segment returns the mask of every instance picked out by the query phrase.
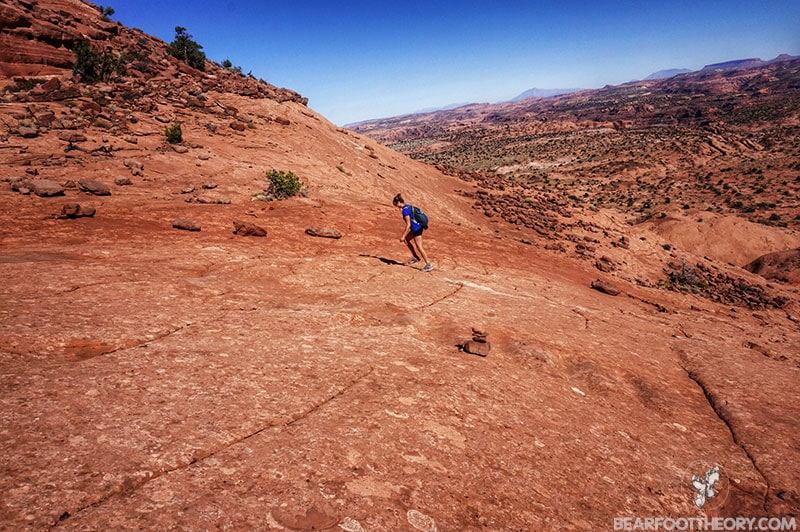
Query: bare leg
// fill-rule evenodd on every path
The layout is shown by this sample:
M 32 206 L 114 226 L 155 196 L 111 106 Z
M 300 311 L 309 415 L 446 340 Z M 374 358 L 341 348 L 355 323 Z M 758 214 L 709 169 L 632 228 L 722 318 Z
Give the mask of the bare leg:
M 410 232 L 405 239 L 406 244 L 408 247 L 414 258 L 419 258 L 415 249 L 411 241 L 415 238 L 413 236 Z
M 420 256 L 426 265 L 429 264 L 429 259 L 428 261 L 427 255 L 423 247 L 422 239 L 422 235 L 411 238 L 411 241 L 415 244 Z M 411 247 L 411 243 L 409 243 L 409 247 Z

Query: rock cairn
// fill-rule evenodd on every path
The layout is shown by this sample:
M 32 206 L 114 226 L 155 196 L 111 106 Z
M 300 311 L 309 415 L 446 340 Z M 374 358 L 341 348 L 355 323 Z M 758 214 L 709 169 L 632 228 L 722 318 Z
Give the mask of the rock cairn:
M 491 345 L 487 339 L 488 333 L 472 327 L 472 339 L 463 343 L 460 347 L 462 351 L 483 357 L 485 357 L 490 353 Z

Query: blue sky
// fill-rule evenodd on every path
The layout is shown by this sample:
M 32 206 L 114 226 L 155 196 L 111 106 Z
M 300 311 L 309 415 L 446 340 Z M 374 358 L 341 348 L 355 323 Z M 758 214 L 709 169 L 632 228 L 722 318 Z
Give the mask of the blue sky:
M 229 59 L 244 71 L 275 85 L 295 90 L 309 99 L 310 107 L 338 125 L 402 114 L 455 103 L 504 101 L 532 88 L 594 88 L 623 83 L 668 68 L 700 69 L 706 64 L 751 57 L 770 59 L 781 53 L 800 55 L 800 2 L 796 0 L 594 0 L 565 0 L 542 2 L 404 0 L 279 2 L 244 0 L 111 0 L 106 4 L 116 10 L 112 18 L 170 43 L 176 26 L 183 26 L 202 47 L 208 58 L 218 62 Z

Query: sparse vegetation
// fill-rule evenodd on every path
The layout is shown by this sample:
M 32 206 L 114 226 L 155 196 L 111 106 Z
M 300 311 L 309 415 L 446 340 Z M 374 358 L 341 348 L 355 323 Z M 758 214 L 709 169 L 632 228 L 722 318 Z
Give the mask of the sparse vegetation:
M 186 33 L 186 28 L 179 26 L 175 26 L 175 38 L 169 45 L 167 50 L 169 54 L 186 63 L 197 70 L 204 71 L 206 57 L 204 52 L 202 52 L 202 46 L 195 42 L 190 34 Z
M 98 5 L 97 7 L 101 14 L 102 20 L 106 21 L 110 21 L 110 16 L 115 15 L 115 11 L 111 6 L 106 6 Z
M 168 143 L 173 144 L 177 144 L 182 142 L 182 129 L 180 123 L 177 122 L 165 127 L 165 133 Z
M 47 80 L 44 79 L 34 78 L 21 78 L 23 79 L 18 79 L 14 85 L 6 88 L 5 90 L 13 93 L 18 92 L 26 92 L 43 83 Z
M 284 199 L 295 195 L 299 193 L 302 187 L 302 183 L 296 174 L 290 171 L 284 171 L 272 169 L 265 174 L 269 182 L 267 193 L 272 195 L 277 199 Z
M 76 58 L 73 67 L 73 73 L 79 75 L 82 81 L 86 83 L 94 83 L 100 81 L 107 82 L 126 73 L 126 62 L 125 58 L 117 54 L 108 46 L 101 52 L 93 50 L 89 41 L 85 40 L 79 43 L 75 49 Z
M 230 60 L 229 59 L 225 59 L 222 63 L 222 67 L 224 68 L 232 71 L 239 74 L 242 74 L 242 70 L 240 66 L 234 66 Z

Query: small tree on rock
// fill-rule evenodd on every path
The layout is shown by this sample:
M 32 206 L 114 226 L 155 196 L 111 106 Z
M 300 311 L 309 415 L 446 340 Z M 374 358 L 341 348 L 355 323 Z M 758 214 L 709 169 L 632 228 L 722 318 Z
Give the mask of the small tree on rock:
M 168 45 L 168 53 L 176 58 L 185 62 L 190 66 L 198 70 L 204 71 L 206 57 L 204 52 L 202 52 L 202 46 L 193 40 L 191 35 L 186 33 L 186 28 L 177 25 L 175 28 L 176 35 L 174 41 Z
M 269 186 L 267 192 L 274 195 L 278 199 L 284 199 L 296 195 L 301 189 L 302 183 L 297 175 L 290 171 L 283 171 L 273 169 L 267 172 L 266 176 L 269 182 Z
M 75 48 L 76 59 L 73 65 L 73 73 L 80 75 L 82 81 L 89 83 L 94 83 L 98 81 L 102 81 L 106 82 L 111 81 L 114 77 L 126 75 L 126 59 L 114 53 L 112 49 L 108 47 L 102 52 L 98 52 L 92 49 L 90 42 L 87 39 L 79 43 Z
M 110 21 L 110 16 L 115 14 L 115 10 L 111 7 L 110 6 L 106 6 L 98 5 L 97 7 L 100 12 L 102 16 L 101 15 L 102 20 L 106 21 Z

